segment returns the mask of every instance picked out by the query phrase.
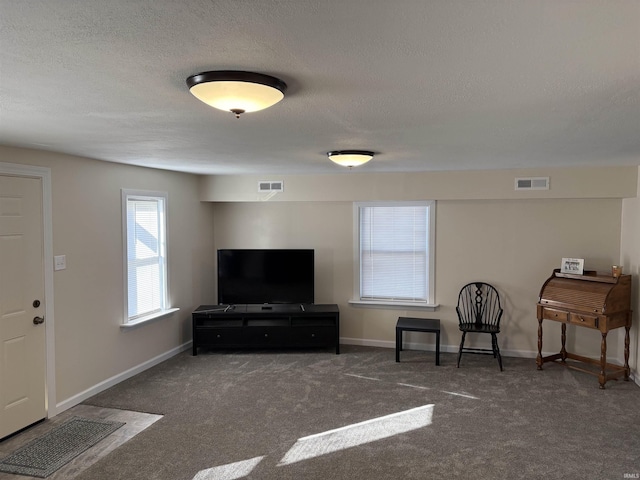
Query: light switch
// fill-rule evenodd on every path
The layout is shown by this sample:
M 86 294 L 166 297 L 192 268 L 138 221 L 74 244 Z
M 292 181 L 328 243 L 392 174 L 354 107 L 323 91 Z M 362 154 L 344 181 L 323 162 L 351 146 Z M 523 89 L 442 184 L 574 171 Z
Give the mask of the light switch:
M 55 271 L 62 270 L 66 269 L 66 255 L 57 255 L 59 256 L 54 256 L 54 269 Z

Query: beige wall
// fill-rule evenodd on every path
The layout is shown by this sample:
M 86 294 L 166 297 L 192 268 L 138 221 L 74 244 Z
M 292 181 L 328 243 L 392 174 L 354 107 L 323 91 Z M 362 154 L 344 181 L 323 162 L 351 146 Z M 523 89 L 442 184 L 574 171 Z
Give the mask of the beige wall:
M 611 264 L 620 262 L 620 247 L 622 239 L 622 201 L 634 203 L 637 196 L 638 167 L 585 167 L 484 171 L 432 172 L 397 174 L 365 174 L 356 170 L 321 176 L 205 176 L 200 180 L 200 199 L 216 203 L 215 220 L 216 248 L 245 247 L 316 247 L 316 301 L 338 303 L 341 309 L 341 337 L 345 343 L 360 343 L 393 347 L 395 322 L 399 315 L 423 316 L 442 319 L 444 331 L 442 342 L 446 349 L 456 350 L 459 342 L 455 305 L 459 288 L 466 282 L 479 279 L 494 283 L 503 295 L 505 311 L 501 348 L 508 354 L 530 356 L 537 352 L 537 325 L 535 306 L 541 285 L 559 265 L 562 257 L 585 258 L 586 268 L 609 272 Z M 435 312 L 356 307 L 347 303 L 353 295 L 353 202 L 358 201 L 437 199 L 436 240 L 436 300 L 441 307 Z M 570 329 L 567 344 L 570 351 L 594 358 L 599 358 L 600 336 L 587 329 Z M 514 191 L 515 177 L 550 177 L 551 189 L 544 191 Z M 544 352 L 555 353 L 560 349 L 560 325 L 545 322 Z M 608 334 L 609 358 L 622 363 L 623 331 Z M 257 193 L 258 181 L 284 181 L 284 192 L 270 195 Z M 409 336 L 409 342 L 424 342 L 424 336 Z M 640 207 L 629 206 L 635 216 L 640 216 Z M 628 249 L 632 251 L 639 242 L 628 242 Z
M 341 335 L 346 342 L 393 346 L 393 326 L 398 315 L 438 317 L 444 322 L 443 344 L 455 349 L 459 340 L 453 306 L 461 284 L 477 278 L 495 283 L 503 295 L 506 310 L 501 345 L 506 354 L 531 355 L 536 349 L 535 303 L 541 285 L 563 256 L 585 257 L 588 268 L 604 270 L 621 259 L 636 281 L 640 262 L 640 205 L 636 196 L 638 169 L 626 167 L 601 169 L 554 169 L 543 171 L 463 172 L 395 175 L 348 174 L 315 177 L 283 176 L 265 178 L 285 181 L 285 193 L 270 197 L 256 194 L 258 177 L 197 177 L 186 174 L 128 166 L 33 150 L 0 147 L 0 162 L 49 167 L 52 173 L 53 255 L 67 255 L 67 269 L 54 273 L 56 403 L 68 402 L 103 383 L 181 346 L 191 340 L 190 313 L 199 304 L 215 301 L 215 248 L 316 248 L 316 301 L 341 305 Z M 353 200 L 433 198 L 437 200 L 436 300 L 442 305 L 438 312 L 430 312 L 354 307 L 347 303 L 353 294 Z M 169 195 L 168 218 L 171 302 L 182 309 L 175 315 L 132 330 L 121 330 L 124 298 L 120 188 L 167 191 Z M 544 192 L 513 192 L 514 176 L 550 176 L 552 189 Z M 584 355 L 597 356 L 600 340 L 581 330 L 569 339 L 569 347 Z M 557 351 L 559 326 L 549 327 L 544 350 Z M 622 341 L 610 341 L 612 357 L 622 358 Z M 635 368 L 639 368 L 636 335 L 632 350 Z M 410 341 L 423 342 L 421 337 L 410 337 Z
M 623 200 L 622 222 L 621 262 L 625 272 L 633 275 L 632 304 L 632 309 L 634 310 L 633 323 L 631 331 L 630 352 L 630 358 L 629 362 L 632 370 L 635 374 L 635 379 L 636 383 L 640 384 L 640 375 L 636 372 L 640 372 L 640 321 L 638 315 L 640 311 L 640 296 L 638 292 L 638 285 L 640 281 L 640 198 L 630 198 Z
M 537 325 L 535 306 L 540 288 L 563 257 L 584 258 L 588 269 L 610 271 L 611 264 L 620 262 L 622 200 L 637 197 L 638 167 L 588 167 L 489 171 L 433 172 L 402 174 L 365 174 L 356 170 L 321 176 L 210 176 L 200 178 L 200 199 L 216 203 L 215 222 L 216 248 L 245 247 L 310 247 L 316 249 L 316 301 L 338 303 L 341 309 L 341 336 L 344 342 L 393 346 L 395 321 L 399 315 L 427 316 L 443 320 L 445 349 L 456 350 L 459 340 L 455 310 L 458 291 L 464 283 L 477 279 L 489 281 L 497 286 L 504 298 L 505 314 L 501 345 L 507 354 L 531 356 L 537 352 Z M 437 199 L 436 232 L 436 301 L 442 306 L 434 312 L 355 307 L 347 303 L 353 295 L 353 202 L 368 200 L 411 200 L 416 199 Z M 576 353 L 599 358 L 600 336 L 584 329 L 570 330 L 567 347 Z M 514 191 L 515 177 L 549 177 L 551 189 L 539 191 Z M 545 324 L 544 351 L 555 354 L 560 348 L 560 326 Z M 284 192 L 271 195 L 257 194 L 258 181 L 284 181 Z M 609 337 L 609 358 L 622 360 L 622 338 L 614 334 Z M 424 337 L 413 335 L 408 341 L 422 342 Z
M 272 202 L 215 203 L 215 248 L 316 248 L 316 303 L 338 303 L 341 310 L 341 337 L 345 343 L 358 343 L 394 347 L 395 323 L 400 315 L 441 318 L 444 330 L 442 344 L 455 351 L 459 342 L 455 304 L 460 287 L 469 281 L 484 280 L 494 284 L 502 294 L 505 311 L 501 347 L 507 354 L 530 356 L 537 350 L 537 323 L 535 306 L 541 285 L 559 265 L 562 257 L 572 256 L 586 259 L 587 269 L 608 270 L 620 257 L 621 199 L 532 199 L 526 200 L 442 200 L 437 203 L 436 226 L 436 301 L 441 307 L 435 312 L 356 307 L 348 303 L 353 297 L 353 202 Z M 571 351 L 599 358 L 600 336 L 584 329 L 576 329 L 569 337 L 567 346 Z M 545 351 L 556 352 L 560 350 L 559 324 L 545 326 Z M 612 358 L 620 357 L 618 342 L 613 341 L 610 350 Z M 585 231 L 586 225 L 599 225 L 597 229 Z M 413 336 L 413 341 L 422 342 L 424 338 Z
M 423 199 L 427 191 L 430 198 L 440 200 L 515 199 L 568 198 L 619 198 L 636 197 L 637 167 L 589 167 L 585 168 L 559 168 L 507 170 L 428 172 L 384 174 L 360 173 L 356 170 L 342 170 L 340 174 L 313 176 L 256 176 L 248 175 L 202 176 L 200 184 L 200 200 L 213 202 L 264 201 L 276 202 L 293 201 L 366 201 L 370 200 Z M 515 177 L 549 177 L 551 189 L 544 191 L 514 191 Z M 258 181 L 280 181 L 284 181 L 284 191 L 275 195 L 257 193 Z
M 192 175 L 128 166 L 30 150 L 0 147 L 0 162 L 50 167 L 52 177 L 53 255 L 66 255 L 68 269 L 54 272 L 55 363 L 57 403 L 64 402 L 97 385 L 183 345 L 191 340 L 190 314 L 194 307 L 210 299 L 214 286 L 212 205 L 200 202 L 197 196 L 197 177 Z M 124 293 L 121 194 L 121 188 L 168 191 L 168 241 L 170 296 L 172 305 L 182 309 L 171 316 L 130 330 L 122 330 Z

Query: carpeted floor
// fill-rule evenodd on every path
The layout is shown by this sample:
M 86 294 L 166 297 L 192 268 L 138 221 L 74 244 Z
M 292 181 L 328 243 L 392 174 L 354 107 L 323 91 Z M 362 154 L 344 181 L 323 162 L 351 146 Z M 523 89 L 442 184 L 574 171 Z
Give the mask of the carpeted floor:
M 240 478 L 268 480 L 337 479 L 534 479 L 620 479 L 640 473 L 640 389 L 634 382 L 612 381 L 601 391 L 595 377 L 556 365 L 545 365 L 545 371 L 536 371 L 535 360 L 504 357 L 505 371 L 501 372 L 491 356 L 465 355 L 460 369 L 455 367 L 455 354 L 441 354 L 441 367 L 435 367 L 433 352 L 403 351 L 402 362 L 397 364 L 392 349 L 343 346 L 340 356 L 327 351 L 243 351 L 202 353 L 194 358 L 188 351 L 87 400 L 85 404 L 160 414 L 164 417 L 82 473 L 76 480 L 218 480 Z M 337 429 L 333 434 L 303 441 L 304 460 L 288 462 L 294 452 L 301 450 L 299 439 Z M 373 434 L 374 429 L 389 431 L 388 437 Z M 411 421 L 412 409 L 423 414 Z M 346 427 L 362 422 L 368 422 L 354 430 Z M 430 411 L 430 421 L 424 424 L 424 413 Z M 372 421 L 383 416 L 386 423 Z

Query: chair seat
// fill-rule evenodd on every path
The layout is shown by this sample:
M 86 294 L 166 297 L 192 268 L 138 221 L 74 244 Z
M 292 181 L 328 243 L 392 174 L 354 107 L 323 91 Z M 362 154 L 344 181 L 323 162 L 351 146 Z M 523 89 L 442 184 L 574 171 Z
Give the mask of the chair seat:
M 499 326 L 483 324 L 481 325 L 477 325 L 474 323 L 460 323 L 459 326 L 460 331 L 467 332 L 490 333 L 494 333 L 496 334 L 500 332 Z

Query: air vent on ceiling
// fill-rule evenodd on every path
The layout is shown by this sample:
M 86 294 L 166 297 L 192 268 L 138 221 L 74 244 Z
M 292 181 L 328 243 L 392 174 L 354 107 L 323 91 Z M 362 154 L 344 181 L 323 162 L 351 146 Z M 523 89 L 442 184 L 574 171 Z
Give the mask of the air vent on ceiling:
M 549 177 L 521 177 L 519 178 L 515 178 L 515 190 L 549 190 Z
M 259 181 L 258 184 L 258 193 L 273 192 L 283 192 L 283 181 Z

